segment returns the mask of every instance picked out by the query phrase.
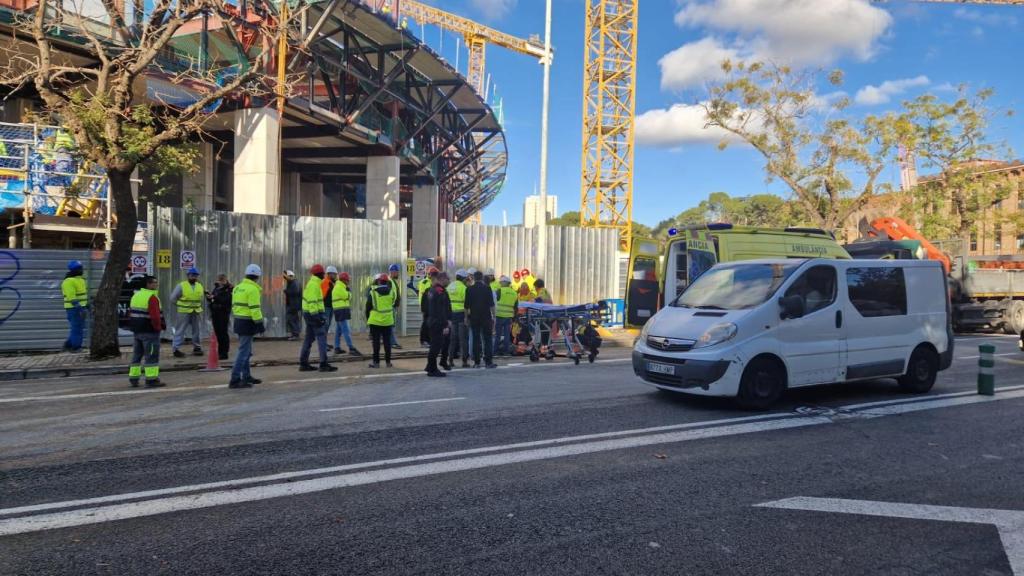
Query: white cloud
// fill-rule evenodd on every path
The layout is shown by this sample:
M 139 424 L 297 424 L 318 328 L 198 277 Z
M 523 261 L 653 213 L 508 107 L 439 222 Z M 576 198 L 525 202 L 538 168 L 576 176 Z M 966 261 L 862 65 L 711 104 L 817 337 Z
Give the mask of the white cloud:
M 471 0 L 471 3 L 475 9 L 484 15 L 488 19 L 493 20 L 502 18 L 506 15 L 516 6 L 517 0 Z
M 739 141 L 736 137 L 718 127 L 707 127 L 704 108 L 698 104 L 676 104 L 667 109 L 658 109 L 647 111 L 637 117 L 635 127 L 636 141 L 640 146 L 661 147 L 675 147 L 687 144 L 716 144 L 722 140 Z
M 997 26 L 1004 25 L 1013 27 L 1018 24 L 1017 16 L 1003 14 L 989 13 L 983 13 L 978 11 L 960 7 L 955 10 L 953 14 L 955 18 L 970 22 L 992 26 Z
M 742 48 L 761 59 L 771 59 L 799 65 L 807 64 L 821 65 L 829 63 L 842 56 L 849 55 L 865 61 L 875 54 L 877 41 L 892 25 L 892 17 L 885 10 L 872 6 L 868 0 L 687 0 L 674 19 L 679 26 L 703 27 L 737 36 L 733 50 Z
M 705 81 L 719 79 L 725 76 L 720 65 L 723 60 L 729 59 L 736 60 L 739 56 L 737 50 L 725 47 L 716 38 L 708 37 L 696 42 L 686 44 L 668 53 L 659 60 L 659 65 L 661 69 L 661 89 L 682 89 L 698 86 Z
M 897 96 L 912 88 L 921 87 L 929 85 L 930 81 L 926 76 L 922 75 L 912 78 L 893 80 L 888 80 L 877 86 L 869 85 L 862 87 L 856 94 L 854 100 L 857 104 L 868 106 L 883 104 L 890 102 L 893 96 Z

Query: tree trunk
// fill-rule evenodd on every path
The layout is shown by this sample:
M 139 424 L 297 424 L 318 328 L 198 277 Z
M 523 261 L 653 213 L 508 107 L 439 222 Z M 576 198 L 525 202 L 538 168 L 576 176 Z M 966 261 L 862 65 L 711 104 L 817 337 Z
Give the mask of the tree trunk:
M 109 198 L 113 201 L 117 221 L 116 228 L 112 231 L 113 237 L 111 248 L 97 294 L 93 303 L 93 326 L 90 352 L 93 359 L 111 358 L 119 355 L 117 306 L 125 271 L 129 264 L 138 223 L 136 203 L 132 195 L 131 182 L 131 172 L 110 170 L 106 173 L 109 181 Z

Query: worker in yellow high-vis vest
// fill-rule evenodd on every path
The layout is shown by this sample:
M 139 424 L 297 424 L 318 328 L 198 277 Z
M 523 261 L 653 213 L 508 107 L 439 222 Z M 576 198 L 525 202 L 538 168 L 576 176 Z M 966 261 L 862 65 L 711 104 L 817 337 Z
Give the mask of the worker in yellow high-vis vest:
M 454 366 L 454 361 L 461 356 L 463 368 L 469 368 L 469 327 L 466 321 L 465 308 L 467 289 L 467 271 L 463 269 L 457 269 L 455 281 L 450 283 L 447 288 L 451 305 L 452 313 L 449 356 L 449 360 Z
M 257 264 L 249 264 L 245 270 L 245 279 L 235 287 L 232 293 L 232 313 L 234 317 L 234 332 L 239 336 L 239 343 L 229 385 L 231 389 L 249 388 L 262 382 L 251 374 L 251 361 L 253 341 L 256 335 L 265 332 L 265 324 L 262 312 L 262 288 L 259 283 L 262 276 L 262 269 Z
M 64 306 L 69 324 L 69 335 L 63 346 L 64 351 L 79 352 L 83 346 L 84 330 L 87 317 L 88 305 L 88 290 L 86 282 L 83 277 L 84 271 L 83 264 L 75 259 L 68 263 L 68 271 L 61 285 Z
M 133 354 L 129 370 L 129 381 L 133 387 L 138 387 L 144 372 L 146 386 L 151 388 L 163 386 L 159 378 L 159 359 L 160 333 L 165 327 L 159 298 L 157 294 L 158 282 L 154 276 L 145 276 L 142 281 L 142 287 L 133 294 L 129 306 L 129 326 L 133 333 Z
M 349 287 L 351 280 L 349 272 L 341 272 L 338 276 L 338 280 L 332 289 L 332 308 L 336 324 L 334 347 L 334 354 L 339 355 L 345 353 L 340 345 L 343 336 L 348 349 L 348 355 L 359 356 L 363 355 L 353 346 L 349 323 L 351 316 L 351 307 L 352 293 Z
M 329 364 L 326 337 L 326 331 L 328 324 L 322 286 L 326 274 L 325 269 L 321 264 L 314 264 L 310 270 L 310 277 L 303 291 L 302 309 L 306 328 L 305 337 L 300 352 L 300 362 L 299 371 L 310 371 L 333 372 L 338 368 Z M 317 343 L 320 363 L 319 368 L 311 365 L 309 361 L 313 341 Z
M 380 349 L 383 344 L 385 354 L 384 358 L 386 367 L 391 368 L 391 342 L 390 333 L 395 325 L 394 302 L 396 294 L 392 291 L 392 284 L 387 274 L 379 274 L 374 284 L 367 293 L 365 312 L 372 339 L 372 361 L 369 365 L 370 368 L 379 368 L 380 362 Z
M 511 327 L 518 305 L 518 294 L 511 286 L 511 281 L 508 276 L 501 276 L 499 289 L 496 293 L 495 320 L 496 320 L 494 352 L 495 356 L 506 355 L 510 354 L 511 338 Z
M 181 358 L 186 356 L 179 349 L 184 340 L 186 329 L 190 332 L 195 356 L 202 356 L 200 327 L 202 322 L 203 306 L 207 296 L 203 286 L 199 281 L 200 270 L 192 266 L 187 272 L 187 279 L 176 286 L 170 297 L 171 302 L 176 305 L 177 314 L 172 341 L 172 349 L 174 357 Z

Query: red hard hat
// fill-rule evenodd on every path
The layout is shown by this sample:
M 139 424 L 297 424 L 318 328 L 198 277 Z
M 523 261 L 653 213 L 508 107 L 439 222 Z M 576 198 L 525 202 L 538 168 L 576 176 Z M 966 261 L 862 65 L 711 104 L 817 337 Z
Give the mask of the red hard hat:
M 390 282 L 390 278 L 388 274 L 384 273 L 382 273 L 377 276 L 377 282 L 381 284 L 385 284 Z
M 529 276 L 530 275 L 530 271 L 528 268 L 524 268 L 521 272 L 523 277 Z
M 516 281 L 520 280 L 521 276 L 521 273 L 518 271 L 514 271 L 513 274 L 513 279 Z
M 433 266 L 429 267 L 427 272 L 428 276 L 431 275 L 439 273 L 439 269 Z
M 320 264 L 316 264 L 311 267 L 310 272 L 311 274 L 315 275 L 319 274 L 323 274 L 325 271 L 324 267 Z
M 339 278 L 341 281 L 348 282 L 350 281 L 350 277 L 349 273 L 345 272 L 341 272 L 339 275 Z

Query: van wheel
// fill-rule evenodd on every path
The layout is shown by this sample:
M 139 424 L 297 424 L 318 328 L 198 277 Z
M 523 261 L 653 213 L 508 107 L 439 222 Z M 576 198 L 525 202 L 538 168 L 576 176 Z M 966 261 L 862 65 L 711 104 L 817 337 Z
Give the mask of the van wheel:
M 1019 334 L 1024 331 L 1024 301 L 1018 300 L 1013 300 L 1008 306 L 1006 315 L 1008 318 L 1006 325 L 1010 327 L 1012 334 Z
M 939 361 L 938 355 L 932 349 L 925 346 L 919 346 L 913 353 L 908 364 L 907 373 L 898 379 L 901 390 L 911 393 L 926 393 L 933 387 L 937 376 Z
M 765 410 L 769 408 L 779 400 L 786 388 L 786 379 L 784 370 L 777 362 L 767 358 L 759 358 L 748 364 L 742 375 L 737 401 L 742 408 L 753 410 Z

